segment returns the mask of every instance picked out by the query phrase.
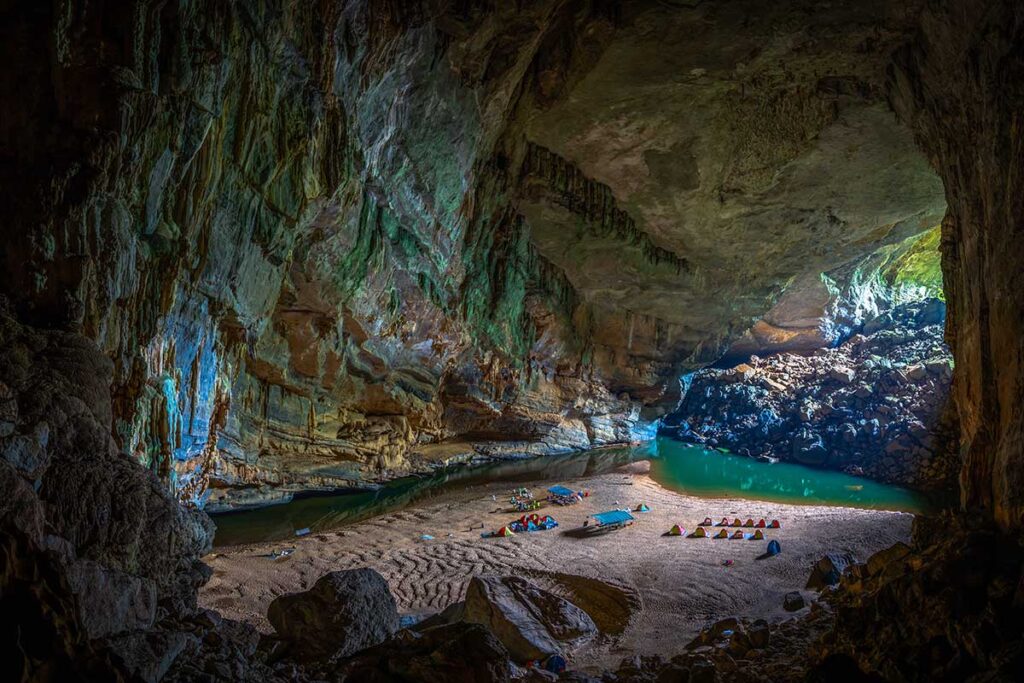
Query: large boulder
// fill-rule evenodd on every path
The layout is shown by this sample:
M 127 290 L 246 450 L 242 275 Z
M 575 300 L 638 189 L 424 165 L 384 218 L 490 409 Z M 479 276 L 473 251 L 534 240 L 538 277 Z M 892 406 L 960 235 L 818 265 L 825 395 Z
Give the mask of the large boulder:
M 848 553 L 841 553 L 831 552 L 825 554 L 814 566 L 806 585 L 806 589 L 821 590 L 827 586 L 833 586 L 838 584 L 844 574 L 855 562 L 854 558 Z
M 544 658 L 552 654 L 561 652 L 595 635 L 598 629 L 589 615 L 574 604 L 527 581 L 516 577 L 474 577 L 468 585 L 463 617 L 467 622 L 485 625 L 493 631 L 517 661 L 529 661 Z
M 330 572 L 319 579 L 309 591 L 280 596 L 270 604 L 267 616 L 280 638 L 288 643 L 292 652 L 302 658 L 319 659 L 344 657 L 384 641 L 399 629 L 399 621 L 396 603 L 384 578 L 373 569 L 361 568 L 350 570 Z
M 822 465 L 827 461 L 829 453 L 820 435 L 808 429 L 803 429 L 794 436 L 792 451 L 793 459 L 803 464 L 816 466 Z
M 86 559 L 80 559 L 69 567 L 67 575 L 71 589 L 75 596 L 81 623 L 90 638 L 95 638 L 152 627 L 156 618 L 157 594 L 155 584 L 150 580 L 133 576 Z

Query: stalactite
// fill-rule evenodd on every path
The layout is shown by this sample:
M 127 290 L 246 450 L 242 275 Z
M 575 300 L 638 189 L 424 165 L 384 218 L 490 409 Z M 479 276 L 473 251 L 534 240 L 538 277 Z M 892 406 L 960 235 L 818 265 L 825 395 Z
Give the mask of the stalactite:
M 687 259 L 653 243 L 649 236 L 637 227 L 635 220 L 627 213 L 618 207 L 611 189 L 607 186 L 589 178 L 570 161 L 537 144 L 527 142 L 527 150 L 523 164 L 523 174 L 543 180 L 560 196 L 566 209 L 583 217 L 594 235 L 601 237 L 613 237 L 632 246 L 638 246 L 647 261 L 653 265 L 666 264 L 675 269 L 678 274 L 690 272 L 691 268 Z

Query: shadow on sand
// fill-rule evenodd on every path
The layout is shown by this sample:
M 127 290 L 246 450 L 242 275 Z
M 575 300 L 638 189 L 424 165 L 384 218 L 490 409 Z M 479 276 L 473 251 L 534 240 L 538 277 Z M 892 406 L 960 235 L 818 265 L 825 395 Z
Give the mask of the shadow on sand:
M 562 531 L 561 534 L 571 538 L 583 539 L 605 535 L 625 528 L 622 526 L 595 526 L 579 527 Z

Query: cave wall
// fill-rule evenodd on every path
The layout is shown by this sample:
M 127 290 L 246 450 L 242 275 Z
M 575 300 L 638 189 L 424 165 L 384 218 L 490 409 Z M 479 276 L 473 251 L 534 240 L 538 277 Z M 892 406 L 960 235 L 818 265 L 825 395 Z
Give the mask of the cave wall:
M 11 191 L 10 238 L 3 247 L 3 287 L 21 318 L 33 324 L 77 330 L 96 341 L 113 362 L 114 431 L 119 445 L 187 495 L 199 495 L 211 474 L 216 484 L 308 487 L 371 480 L 421 467 L 408 457 L 418 446 L 452 438 L 487 439 L 502 431 L 545 452 L 636 439 L 639 404 L 616 398 L 593 376 L 573 329 L 571 287 L 531 246 L 522 220 L 506 204 L 516 174 L 503 143 L 509 118 L 538 73 L 569 80 L 573 36 L 586 25 L 610 25 L 609 17 L 587 3 L 541 2 L 515 9 L 462 3 L 327 2 L 68 3 L 12 9 L 5 27 L 5 58 L 28 69 L 3 76 L 5 180 Z
M 297 489 L 365 483 L 483 454 L 556 452 L 650 437 L 650 423 L 676 405 L 679 374 L 715 360 L 731 341 L 809 277 L 845 268 L 931 228 L 944 206 L 938 181 L 886 107 L 882 88 L 888 55 L 911 31 L 919 2 L 839 4 L 823 13 L 815 2 L 698 4 L 692 7 L 571 0 L 517 3 L 455 1 L 76 2 L 6 9 L 2 56 L 23 67 L 0 76 L 2 171 L 8 194 L 0 286 L 21 322 L 76 332 L 93 341 L 112 362 L 112 428 L 116 442 L 186 501 L 219 504 L 271 501 Z
M 960 478 L 962 507 L 995 520 L 1005 528 L 1019 528 L 1024 522 L 1024 302 L 1020 280 L 1024 258 L 1022 230 L 1024 223 L 1024 119 L 1024 7 L 1010 0 L 982 4 L 959 0 L 929 4 L 917 37 L 896 55 L 889 88 L 894 107 L 915 130 L 919 142 L 943 179 L 949 208 L 942 226 L 942 261 L 948 304 L 947 338 L 956 363 L 952 394 L 959 422 L 959 441 L 963 462 Z

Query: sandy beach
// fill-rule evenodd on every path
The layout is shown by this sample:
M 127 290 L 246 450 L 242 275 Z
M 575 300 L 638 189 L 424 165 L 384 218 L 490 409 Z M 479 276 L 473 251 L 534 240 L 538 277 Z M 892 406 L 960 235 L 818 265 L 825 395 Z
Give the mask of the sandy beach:
M 546 506 L 542 511 L 557 518 L 560 528 L 502 538 L 481 538 L 481 530 L 493 530 L 520 516 L 508 510 L 508 484 L 481 485 L 444 493 L 402 510 L 333 531 L 282 542 L 219 548 L 204 559 L 215 572 L 200 594 L 200 604 L 270 632 L 265 616 L 268 605 L 277 595 L 305 590 L 328 571 L 365 566 L 378 570 L 388 581 L 403 614 L 430 614 L 462 599 L 470 577 L 483 574 L 522 575 L 570 598 L 587 602 L 602 616 L 591 614 L 607 634 L 575 654 L 576 666 L 590 671 L 615 666 L 626 655 L 677 655 L 704 624 L 728 616 L 762 617 L 774 622 L 792 617 L 781 608 L 785 592 L 803 589 L 813 563 L 827 551 L 848 552 L 859 560 L 910 536 L 912 514 L 832 507 L 789 505 L 732 498 L 710 499 L 684 495 L 662 488 L 648 477 L 643 463 L 634 463 L 621 471 L 571 481 L 537 483 L 531 490 L 542 499 L 547 486 L 560 482 L 591 495 L 573 507 Z M 717 522 L 723 517 L 779 519 L 783 528 L 767 531 L 767 539 L 779 539 L 783 553 L 761 560 L 768 541 L 697 539 L 664 535 L 677 522 L 690 533 L 707 515 Z M 652 510 L 635 514 L 636 524 L 621 530 L 583 538 L 577 531 L 589 514 L 614 508 L 634 507 L 643 502 Z M 265 555 L 281 548 L 296 548 L 290 557 L 273 560 Z

